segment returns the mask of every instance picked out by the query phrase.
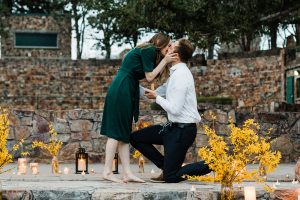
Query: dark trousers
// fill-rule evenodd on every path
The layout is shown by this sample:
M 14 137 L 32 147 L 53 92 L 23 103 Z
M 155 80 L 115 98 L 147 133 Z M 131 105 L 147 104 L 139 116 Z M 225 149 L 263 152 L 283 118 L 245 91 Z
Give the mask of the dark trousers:
M 161 131 L 163 126 L 159 125 L 155 125 L 133 132 L 130 136 L 130 141 L 131 145 L 139 151 L 146 157 L 150 160 L 159 168 L 163 170 L 164 180 L 169 183 L 176 183 L 185 180 L 182 176 L 185 175 L 193 175 L 200 176 L 208 173 L 211 171 L 207 165 L 203 161 L 186 165 L 182 167 L 182 164 L 184 160 L 189 147 L 192 145 L 195 139 L 197 131 L 196 125 L 194 126 L 183 127 L 183 128 L 173 126 L 166 128 L 166 131 Z M 153 145 L 153 144 L 160 145 L 164 145 L 164 157 Z

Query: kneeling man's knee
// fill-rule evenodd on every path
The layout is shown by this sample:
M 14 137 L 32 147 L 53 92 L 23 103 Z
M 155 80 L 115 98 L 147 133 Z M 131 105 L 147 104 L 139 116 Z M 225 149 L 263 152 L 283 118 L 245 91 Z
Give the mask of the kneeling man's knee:
M 181 181 L 182 181 L 182 180 L 175 176 L 166 176 L 168 177 L 164 177 L 164 181 L 167 183 L 177 183 Z

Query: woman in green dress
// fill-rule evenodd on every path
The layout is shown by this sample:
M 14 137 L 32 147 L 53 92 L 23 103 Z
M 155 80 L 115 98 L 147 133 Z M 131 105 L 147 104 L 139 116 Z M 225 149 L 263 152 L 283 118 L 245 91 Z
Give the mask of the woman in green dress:
M 116 76 L 109 87 L 105 101 L 101 129 L 101 134 L 109 137 L 106 144 L 105 163 L 103 174 L 103 178 L 115 182 L 127 182 L 131 181 L 136 182 L 145 182 L 133 174 L 130 169 L 129 140 L 129 136 L 132 130 L 132 126 L 133 118 L 137 123 L 139 112 L 139 80 L 146 78 L 147 82 L 152 82 L 157 75 L 162 72 L 166 65 L 176 59 L 177 59 L 177 54 L 168 54 L 168 49 L 171 45 L 171 38 L 161 33 L 157 33 L 146 43 L 140 45 L 128 52 L 123 60 L 120 68 Z M 123 181 L 113 176 L 112 169 L 112 164 L 115 153 L 117 149 L 121 160 L 123 172 Z

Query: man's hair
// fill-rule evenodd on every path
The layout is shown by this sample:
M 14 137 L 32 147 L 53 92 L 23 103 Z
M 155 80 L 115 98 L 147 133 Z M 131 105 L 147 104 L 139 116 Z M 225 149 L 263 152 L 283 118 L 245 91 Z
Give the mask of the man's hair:
M 194 52 L 194 48 L 192 44 L 189 40 L 185 39 L 181 38 L 183 39 L 179 39 L 178 42 L 179 45 L 175 47 L 175 52 L 179 54 L 179 57 L 182 62 L 187 63 L 190 58 L 192 58 L 193 52 Z

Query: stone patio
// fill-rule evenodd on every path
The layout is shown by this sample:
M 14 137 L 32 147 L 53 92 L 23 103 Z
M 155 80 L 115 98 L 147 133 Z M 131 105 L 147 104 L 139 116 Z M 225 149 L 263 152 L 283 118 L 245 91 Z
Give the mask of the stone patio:
M 2 181 L 3 195 L 3 199 L 37 199 L 65 199 L 76 199 L 80 200 L 91 199 L 112 200 L 110 199 L 127 200 L 138 200 L 149 199 L 158 200 L 162 199 L 167 200 L 192 200 L 196 199 L 207 200 L 215 200 L 220 199 L 220 184 L 186 181 L 177 184 L 153 183 L 149 182 L 150 176 L 156 176 L 161 172 L 154 165 L 146 163 L 145 168 L 145 173 L 138 173 L 138 166 L 133 164 L 131 169 L 147 182 L 142 184 L 136 183 L 118 184 L 103 180 L 101 174 L 103 168 L 103 164 L 91 164 L 88 169 L 94 169 L 95 173 L 83 175 L 79 174 L 74 174 L 74 164 L 61 164 L 59 168 L 63 171 L 64 167 L 70 168 L 70 174 L 63 174 L 55 175 L 51 174 L 51 166 L 46 164 L 40 164 L 40 174 L 36 175 L 16 175 L 16 164 L 6 165 L 6 169 L 14 168 L 11 171 L 0 175 Z M 278 179 L 280 183 L 275 192 L 271 194 L 264 190 L 262 184 L 256 184 L 257 199 L 287 199 L 287 194 L 293 197 L 289 199 L 297 199 L 300 194 L 300 185 L 291 183 L 294 176 L 294 164 L 281 164 L 274 173 L 268 175 L 267 180 L 267 185 L 272 186 Z M 248 185 L 256 185 L 252 182 L 246 182 L 239 185 L 235 184 L 235 199 L 244 199 L 243 192 L 243 186 Z M 192 186 L 195 187 L 196 191 L 191 191 Z M 258 166 L 252 165 L 249 168 L 257 167 Z M 152 169 L 156 173 L 151 173 Z

